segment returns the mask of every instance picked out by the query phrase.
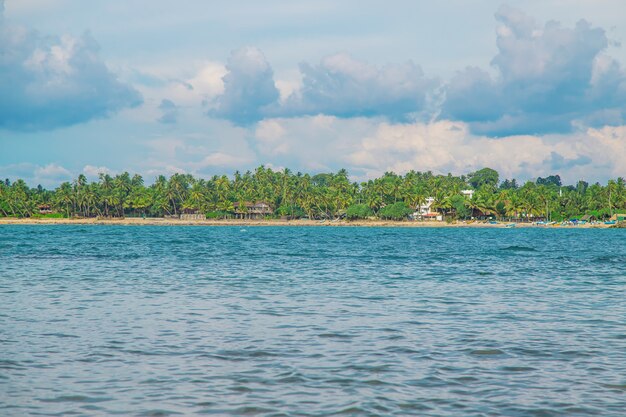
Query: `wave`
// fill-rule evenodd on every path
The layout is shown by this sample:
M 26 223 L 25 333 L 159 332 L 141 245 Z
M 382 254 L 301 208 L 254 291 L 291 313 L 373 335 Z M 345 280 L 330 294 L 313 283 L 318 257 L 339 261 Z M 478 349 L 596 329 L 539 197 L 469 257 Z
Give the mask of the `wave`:
M 534 248 L 526 246 L 514 245 L 499 249 L 502 251 L 525 252 L 536 252 L 538 251 Z

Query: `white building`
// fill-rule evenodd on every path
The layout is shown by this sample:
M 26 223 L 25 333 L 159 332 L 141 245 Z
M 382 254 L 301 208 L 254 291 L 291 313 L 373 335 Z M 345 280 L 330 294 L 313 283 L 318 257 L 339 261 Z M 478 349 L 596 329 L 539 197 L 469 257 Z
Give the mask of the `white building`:
M 442 221 L 443 219 L 442 215 L 433 210 L 432 206 L 435 200 L 435 197 L 429 197 L 425 199 L 424 203 L 418 206 L 413 214 L 414 219 L 427 220 L 433 220 Z
M 431 209 L 432 204 L 434 203 L 435 199 L 434 197 L 427 197 L 424 202 L 424 203 L 418 206 L 416 211 L 414 214 L 415 216 L 427 214 L 432 212 Z

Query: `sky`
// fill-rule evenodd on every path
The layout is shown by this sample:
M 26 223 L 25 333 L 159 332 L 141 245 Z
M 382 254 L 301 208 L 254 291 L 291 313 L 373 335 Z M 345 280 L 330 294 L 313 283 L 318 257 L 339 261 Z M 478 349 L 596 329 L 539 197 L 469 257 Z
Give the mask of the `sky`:
M 594 183 L 626 175 L 626 8 L 622 0 L 532 0 L 503 2 L 487 0 L 287 1 L 122 0 L 0 0 L 0 178 L 23 178 L 32 186 L 54 187 L 83 173 L 92 181 L 101 173 L 139 172 L 149 184 L 156 175 L 183 172 L 202 177 L 266 167 L 313 173 L 347 169 L 354 180 L 367 180 L 390 170 L 402 174 L 410 170 L 459 175 L 487 167 L 498 170 L 502 178 L 530 179 L 559 173 L 567 184 L 583 179 Z

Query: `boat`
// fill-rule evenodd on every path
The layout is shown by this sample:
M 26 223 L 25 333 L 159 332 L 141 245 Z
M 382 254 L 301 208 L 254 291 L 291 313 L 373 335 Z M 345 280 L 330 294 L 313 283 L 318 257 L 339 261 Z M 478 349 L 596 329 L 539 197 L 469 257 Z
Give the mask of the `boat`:
M 516 224 L 515 223 L 512 223 L 508 224 L 504 227 L 511 228 L 517 227 L 516 226 Z

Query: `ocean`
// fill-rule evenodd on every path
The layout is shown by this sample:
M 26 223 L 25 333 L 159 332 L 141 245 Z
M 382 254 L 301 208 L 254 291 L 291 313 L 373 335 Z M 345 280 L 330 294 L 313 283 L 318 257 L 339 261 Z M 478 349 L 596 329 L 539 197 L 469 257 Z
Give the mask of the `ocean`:
M 300 227 L 59 226 L 0 226 L 0 416 L 158 416 L 181 415 L 248 416 L 522 416 L 626 416 L 626 230 Z

